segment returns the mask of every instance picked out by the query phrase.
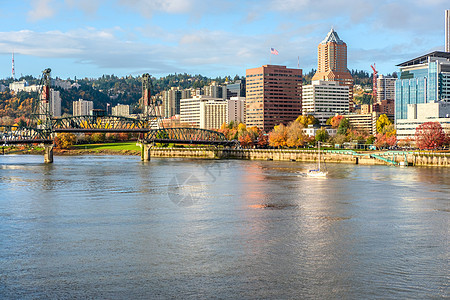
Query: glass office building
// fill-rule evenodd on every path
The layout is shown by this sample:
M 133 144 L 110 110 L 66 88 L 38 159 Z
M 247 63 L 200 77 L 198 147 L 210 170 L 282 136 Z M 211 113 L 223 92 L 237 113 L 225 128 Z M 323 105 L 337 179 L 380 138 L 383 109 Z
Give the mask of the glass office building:
M 398 65 L 400 68 L 399 76 L 396 82 L 395 97 L 395 119 L 407 119 L 407 110 L 408 104 L 413 104 L 430 103 L 438 101 L 450 102 L 450 53 L 436 51 L 411 60 Z

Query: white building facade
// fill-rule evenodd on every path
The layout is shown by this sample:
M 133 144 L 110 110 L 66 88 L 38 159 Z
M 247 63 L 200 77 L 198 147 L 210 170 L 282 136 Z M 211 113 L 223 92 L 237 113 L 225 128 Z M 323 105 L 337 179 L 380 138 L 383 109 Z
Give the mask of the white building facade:
M 312 115 L 319 120 L 320 124 L 324 125 L 328 119 L 336 114 L 349 114 L 349 87 L 340 85 L 335 81 L 314 80 L 311 85 L 304 86 L 302 92 L 302 115 Z
M 120 116 L 129 117 L 130 115 L 130 106 L 128 105 L 120 104 L 115 105 L 117 106 L 112 107 L 112 115 L 116 116 Z
M 192 98 L 180 100 L 180 123 L 186 123 L 194 127 L 204 129 L 218 129 L 221 125 L 227 121 L 228 109 L 228 104 L 226 100 L 199 95 Z
M 74 101 L 73 104 L 73 116 L 76 116 L 89 115 L 90 113 L 93 109 L 94 108 L 93 101 L 88 101 L 81 99 L 77 100 L 79 101 Z
M 398 140 L 414 139 L 415 137 L 416 128 L 424 123 L 429 122 L 439 122 L 446 133 L 450 134 L 450 102 L 433 102 L 435 103 L 408 104 L 407 111 L 407 118 L 397 120 L 396 127 Z

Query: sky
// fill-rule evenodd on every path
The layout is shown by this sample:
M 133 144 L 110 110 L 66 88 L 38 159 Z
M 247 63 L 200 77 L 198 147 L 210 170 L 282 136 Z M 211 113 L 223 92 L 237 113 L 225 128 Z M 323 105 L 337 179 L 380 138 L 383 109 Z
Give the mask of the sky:
M 305 73 L 317 67 L 317 46 L 333 27 L 348 47 L 348 68 L 371 72 L 370 65 L 375 63 L 380 74 L 387 74 L 398 70 L 396 65 L 420 55 L 437 50 L 444 51 L 444 10 L 450 8 L 450 0 L 379 0 L 375 1 L 345 0 L 149 0 L 0 0 L 0 78 L 11 77 L 11 58 L 14 51 L 16 78 L 22 75 L 40 76 L 42 70 L 52 68 L 52 77 L 67 78 L 96 78 L 106 74 L 120 76 L 137 76 L 147 72 L 156 78 L 175 73 L 200 74 L 208 77 L 245 75 L 245 70 L 267 64 L 275 64 L 295 68 L 299 65 Z M 278 49 L 279 55 L 270 55 L 270 48 Z

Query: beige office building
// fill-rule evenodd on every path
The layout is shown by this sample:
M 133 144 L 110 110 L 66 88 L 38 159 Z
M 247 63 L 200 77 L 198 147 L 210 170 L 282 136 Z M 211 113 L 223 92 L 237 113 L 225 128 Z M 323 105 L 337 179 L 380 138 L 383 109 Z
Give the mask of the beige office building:
M 227 123 L 229 123 L 232 121 L 236 123 L 244 123 L 244 125 L 246 121 L 245 118 L 245 97 L 232 97 L 227 101 L 228 105 L 228 110 Z
M 180 122 L 197 128 L 206 129 L 218 129 L 223 123 L 227 122 L 228 110 L 228 105 L 226 100 L 199 95 L 188 99 L 180 99 Z
M 378 78 L 377 79 L 377 103 L 381 103 L 384 100 L 394 100 L 395 98 L 395 86 L 396 78 L 395 78 L 391 76 L 384 76 L 380 74 Z

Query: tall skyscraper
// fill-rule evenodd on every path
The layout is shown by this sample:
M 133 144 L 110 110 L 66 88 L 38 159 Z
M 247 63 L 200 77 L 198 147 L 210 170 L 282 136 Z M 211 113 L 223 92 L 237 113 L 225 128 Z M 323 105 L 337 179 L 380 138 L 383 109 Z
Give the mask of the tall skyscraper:
M 324 40 L 318 45 L 318 67 L 316 72 L 312 79 L 313 80 L 337 81 L 341 85 L 349 87 L 349 100 L 352 105 L 353 97 L 353 79 L 347 67 L 347 46 L 345 42 L 340 39 L 337 33 L 332 28 Z
M 446 52 L 435 51 L 431 53 L 412 59 L 398 65 L 400 69 L 399 77 L 396 81 L 395 86 L 395 121 L 403 119 L 407 119 L 407 109 L 409 104 L 418 104 L 435 102 L 439 101 L 450 102 L 450 53 Z
M 446 10 L 445 13 L 445 50 L 446 52 L 450 52 L 450 10 Z
M 246 126 L 257 126 L 258 128 L 268 132 L 281 123 L 285 124 L 296 119 L 301 113 L 302 89 L 302 70 L 286 68 L 286 66 L 270 65 L 265 65 L 261 67 L 246 70 Z

